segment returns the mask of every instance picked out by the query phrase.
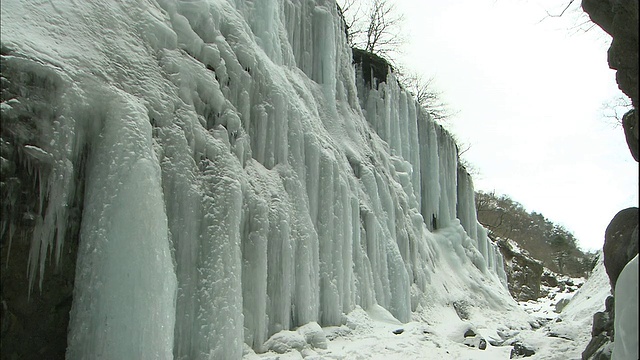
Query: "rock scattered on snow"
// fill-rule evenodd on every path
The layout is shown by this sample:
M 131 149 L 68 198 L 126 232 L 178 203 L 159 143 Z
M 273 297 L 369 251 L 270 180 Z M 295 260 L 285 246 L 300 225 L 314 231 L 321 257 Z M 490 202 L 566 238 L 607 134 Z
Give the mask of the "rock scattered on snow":
M 478 348 L 481 350 L 485 350 L 487 346 L 487 341 L 485 339 L 481 338 L 479 342 L 479 344 Z
M 469 314 L 468 307 L 468 303 L 464 300 L 453 301 L 453 306 L 455 310 L 456 313 L 461 320 L 469 320 L 470 315 Z
M 481 349 L 479 350 L 485 350 L 487 346 L 487 341 L 482 337 L 478 335 L 475 334 L 471 336 L 465 336 L 465 341 L 464 339 L 463 344 L 469 347 Z
M 557 313 L 561 313 L 565 306 L 569 303 L 570 299 L 571 298 L 562 298 L 556 303 L 554 312 L 555 311 Z
M 519 342 L 517 342 L 513 344 L 513 349 L 511 350 L 510 359 L 514 359 L 527 357 L 531 356 L 535 354 L 535 350 L 534 349 Z

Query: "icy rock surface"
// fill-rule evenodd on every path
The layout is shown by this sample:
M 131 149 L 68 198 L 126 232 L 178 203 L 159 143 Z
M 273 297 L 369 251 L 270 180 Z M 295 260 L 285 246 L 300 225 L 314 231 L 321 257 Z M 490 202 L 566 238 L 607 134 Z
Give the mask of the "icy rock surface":
M 24 103 L 27 112 L 42 101 L 47 112 L 29 113 L 42 128 L 24 150 L 24 166 L 33 166 L 40 176 L 38 192 L 47 205 L 39 209 L 32 247 L 30 277 L 41 280 L 47 255 L 58 257 L 65 240 L 66 204 L 72 200 L 75 188 L 84 187 L 84 202 L 67 357 L 115 359 L 152 357 L 184 359 L 241 358 L 244 343 L 259 351 L 269 337 L 290 330 L 313 321 L 323 326 L 341 325 L 342 316 L 356 308 L 385 310 L 402 323 L 411 320 L 412 311 L 435 302 L 447 304 L 463 299 L 474 306 L 502 309 L 516 306 L 508 295 L 501 255 L 476 220 L 471 178 L 458 164 L 456 146 L 451 136 L 430 118 L 391 77 L 371 90 L 364 86 L 366 74 L 355 71 L 334 1 L 116 1 L 111 3 L 60 1 L 38 4 L 31 1 L 2 1 L 2 38 L 3 74 L 25 74 L 5 79 L 25 84 L 22 94 L 2 105 L 3 116 L 24 117 L 15 104 Z M 48 97 L 29 95 L 50 88 Z M 75 183 L 69 180 L 79 173 L 87 173 Z M 439 271 L 458 275 L 438 277 Z
M 637 359 L 639 354 L 638 347 L 638 309 L 639 305 L 638 300 L 638 255 L 636 255 L 625 267 L 618 278 L 615 291 L 615 301 L 614 338 L 612 357 L 613 360 L 626 360 Z

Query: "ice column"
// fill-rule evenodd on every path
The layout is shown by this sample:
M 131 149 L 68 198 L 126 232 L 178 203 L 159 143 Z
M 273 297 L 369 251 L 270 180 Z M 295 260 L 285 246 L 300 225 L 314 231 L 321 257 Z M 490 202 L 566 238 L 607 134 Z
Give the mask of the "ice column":
M 478 243 L 477 222 L 477 217 L 475 203 L 475 196 L 472 182 L 470 176 L 463 167 L 459 165 L 457 169 L 457 177 L 458 181 L 457 192 L 457 202 L 456 211 L 458 219 L 460 219 L 461 224 L 471 239 L 476 240 L 476 248 L 481 249 Z
M 457 186 L 457 148 L 455 143 L 449 134 L 440 125 L 436 125 L 436 130 L 438 145 L 438 154 L 440 171 L 439 176 L 441 195 L 439 207 L 438 227 L 447 227 L 451 221 L 456 218 Z
M 193 344 L 193 358 L 241 358 L 244 337 L 243 330 L 241 271 L 240 234 L 240 225 L 242 206 L 242 189 L 240 181 L 236 178 L 238 169 L 228 153 L 228 148 L 215 144 L 209 143 L 206 149 L 206 156 L 201 163 L 205 185 L 202 201 L 203 218 L 200 227 L 200 241 L 196 264 L 198 276 L 196 296 L 197 310 L 194 324 L 198 332 Z
M 436 134 L 436 125 L 424 110 L 420 109 L 418 120 L 418 127 L 420 158 L 420 170 L 421 206 L 420 210 L 428 229 L 432 231 L 437 228 L 437 222 L 439 215 L 439 204 L 441 196 L 440 183 L 440 171 L 438 150 L 438 138 Z
M 100 139 L 95 143 L 89 163 L 88 176 L 74 291 L 74 299 L 70 317 L 67 358 L 72 359 L 100 358 L 105 359 L 142 358 L 148 357 L 172 358 L 176 279 L 172 261 L 159 167 L 151 146 L 151 129 L 144 107 L 129 96 L 108 94 L 105 98 L 113 96 Z

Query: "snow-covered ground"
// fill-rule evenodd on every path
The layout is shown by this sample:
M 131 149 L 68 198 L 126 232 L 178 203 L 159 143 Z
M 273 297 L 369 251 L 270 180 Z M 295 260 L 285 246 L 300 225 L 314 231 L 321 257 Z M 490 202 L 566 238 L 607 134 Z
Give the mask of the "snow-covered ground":
M 368 311 L 358 308 L 343 318 L 344 325 L 322 329 L 326 340 L 326 348 L 314 348 L 302 342 L 295 346 L 290 346 L 291 350 L 282 354 L 271 351 L 258 355 L 248 348 L 243 359 L 424 359 L 509 359 L 514 343 L 520 343 L 536 352 L 527 359 L 579 359 L 590 339 L 592 317 L 595 312 L 604 310 L 605 299 L 610 294 L 608 278 L 601 259 L 587 281 L 580 278 L 570 279 L 574 286 L 546 288 L 550 294 L 536 301 L 520 302 L 521 311 L 491 311 L 468 308 L 469 320 L 462 320 L 452 306 L 440 305 L 414 313 L 413 320 L 403 325 L 380 306 Z M 559 314 L 556 310 L 556 304 L 562 299 L 571 299 Z M 295 332 L 284 335 L 284 344 L 295 339 Z M 486 340 L 486 349 L 479 350 L 480 337 Z M 468 330 L 473 331 L 477 336 L 464 336 Z

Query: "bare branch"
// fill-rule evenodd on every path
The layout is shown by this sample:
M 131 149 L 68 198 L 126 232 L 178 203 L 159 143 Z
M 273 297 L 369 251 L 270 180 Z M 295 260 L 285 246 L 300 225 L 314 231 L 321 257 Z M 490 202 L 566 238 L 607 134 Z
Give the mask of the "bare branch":
M 471 149 L 471 144 L 459 144 L 461 145 L 458 149 L 458 157 L 462 156 L 465 153 Z
M 357 2 L 357 0 L 343 0 L 340 6 L 344 16 L 347 29 L 347 37 L 349 45 L 375 54 L 382 55 L 397 51 L 404 41 L 400 35 L 401 25 L 405 18 L 400 14 L 396 14 L 393 5 L 386 0 L 369 0 L 368 4 L 363 1 Z
M 551 14 L 549 11 L 545 10 L 547 17 L 560 17 L 564 15 L 564 14 L 569 8 L 575 0 L 570 0 L 562 10 L 560 13 L 555 14 Z
M 419 105 L 425 109 L 432 119 L 438 122 L 445 122 L 450 119 L 456 114 L 447 103 L 442 100 L 442 92 L 436 89 L 435 82 L 433 77 L 426 79 L 421 75 L 411 72 L 400 70 L 398 74 L 401 85 L 414 96 Z
M 602 104 L 601 109 L 603 118 L 606 122 L 611 124 L 615 128 L 622 127 L 622 120 L 625 113 L 632 109 L 632 105 L 631 101 L 627 98 L 623 96 L 619 96 Z

